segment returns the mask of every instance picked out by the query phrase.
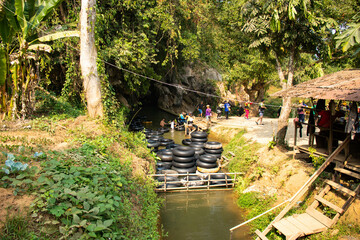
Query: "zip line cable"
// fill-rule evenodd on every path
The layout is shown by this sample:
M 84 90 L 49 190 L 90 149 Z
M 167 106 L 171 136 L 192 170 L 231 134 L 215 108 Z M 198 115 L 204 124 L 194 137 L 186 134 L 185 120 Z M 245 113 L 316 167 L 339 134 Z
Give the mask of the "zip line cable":
M 200 91 L 184 87 L 178 84 L 174 84 L 165 82 L 146 76 L 127 69 L 120 67 L 101 59 L 98 60 L 110 66 L 129 73 L 149 80 L 160 84 L 170 86 L 184 91 L 196 93 L 202 95 L 204 95 L 208 97 L 212 97 L 222 99 L 226 99 L 234 101 L 240 103 L 244 103 L 249 102 L 251 101 L 242 101 L 235 99 L 227 97 L 222 97 L 214 94 L 202 92 Z M 63 44 L 76 51 L 80 54 L 80 50 L 66 43 Z M 17 14 L 3 4 L 5 3 L 3 2 L 0 4 L 7 10 L 15 15 Z M 264 104 L 266 106 L 279 108 L 283 105 Z M 38 27 L 35 27 L 36 29 L 45 34 L 46 34 L 46 32 Z M 25 21 L 29 24 L 33 25 L 30 23 L 25 19 L 19 16 L 16 16 L 19 18 Z M 251 103 L 256 105 L 260 105 L 260 103 L 258 102 L 251 102 Z M 290 107 L 293 108 L 297 108 L 295 107 Z

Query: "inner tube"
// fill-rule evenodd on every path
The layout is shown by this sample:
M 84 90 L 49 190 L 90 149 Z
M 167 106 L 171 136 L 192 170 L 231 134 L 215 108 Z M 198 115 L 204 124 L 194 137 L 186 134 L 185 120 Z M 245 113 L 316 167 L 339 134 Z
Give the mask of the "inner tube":
M 181 186 L 181 183 L 166 183 L 166 188 L 176 188 Z M 160 188 L 165 188 L 165 184 L 162 184 L 156 187 L 159 189 Z
M 194 142 L 199 142 L 203 143 L 207 142 L 208 139 L 206 138 L 191 138 L 191 141 Z
M 164 133 L 169 132 L 169 128 L 164 128 L 166 127 L 162 128 L 160 128 L 157 130 Z
M 208 168 L 210 169 L 205 168 L 197 167 L 197 170 L 202 173 L 218 173 L 216 172 L 220 171 L 220 166 L 216 168 Z
M 195 149 L 195 154 L 199 155 L 203 155 L 205 153 L 204 149 L 198 149 L 200 150 Z
M 195 166 L 195 162 L 194 161 L 188 162 L 179 162 L 173 161 L 172 164 L 172 166 L 179 168 L 190 168 L 194 166 Z
M 160 146 L 160 142 L 152 142 L 154 143 L 149 143 L 148 142 L 147 147 L 150 148 L 154 147 L 155 148 Z
M 182 157 L 186 157 L 193 156 L 195 154 L 195 150 L 190 147 L 186 146 L 179 146 L 181 147 L 177 147 L 173 149 L 173 155 Z
M 179 173 L 195 173 L 197 168 L 196 166 L 195 166 L 191 168 L 179 168 L 172 166 L 172 168 L 170 169 L 177 171 Z
M 171 162 L 173 160 L 173 156 L 171 155 L 161 154 L 157 154 L 157 155 L 162 161 L 167 162 Z
M 222 148 L 222 144 L 220 142 L 210 141 L 208 143 L 207 141 L 204 145 L 205 148 L 210 149 L 220 149 Z
M 168 182 L 175 181 L 179 181 L 179 179 L 177 177 L 173 176 L 166 176 L 166 181 Z M 155 179 L 160 182 L 165 182 L 165 176 L 160 176 Z
M 167 146 L 167 145 L 175 143 L 174 142 L 174 141 L 170 139 L 162 139 L 160 143 L 161 146 Z M 167 141 L 162 141 L 165 140 Z
M 221 149 L 209 149 L 205 148 L 205 152 L 207 153 L 214 154 L 221 154 L 223 151 L 222 147 Z
M 191 139 L 183 139 L 182 142 L 183 145 L 189 145 L 191 143 Z
M 198 176 L 193 175 L 189 175 L 189 176 L 182 177 L 182 179 L 186 181 L 188 179 L 190 181 L 201 181 L 202 179 Z
M 185 163 L 195 161 L 196 157 L 195 159 L 195 155 L 188 157 L 182 157 L 174 155 L 173 156 L 173 161 Z
M 199 158 L 199 160 L 203 161 L 201 162 L 212 163 L 216 163 L 217 159 L 216 156 L 211 155 L 207 154 L 203 154 L 205 155 L 201 155 Z
M 168 149 L 173 149 L 177 147 L 181 146 L 181 145 L 173 143 L 174 144 L 170 144 L 165 147 Z
M 207 155 L 211 155 L 217 158 L 218 159 L 222 158 L 221 157 L 221 154 L 219 154 L 207 153 L 205 149 L 205 154 Z
M 158 171 L 157 175 L 158 174 L 171 174 L 171 176 L 175 176 L 178 177 L 178 172 L 175 172 L 177 171 L 167 169 L 167 170 Z
M 213 179 L 224 179 L 224 181 L 227 177 L 227 179 L 231 179 L 229 175 L 228 177 L 225 173 L 220 173 L 216 174 L 211 174 L 210 178 Z
M 203 162 L 199 160 L 197 160 L 196 163 L 197 166 L 204 168 L 216 168 L 218 166 L 217 163 L 211 163 Z
M 203 148 L 204 147 L 204 143 L 202 142 L 198 142 L 194 141 L 196 142 L 190 142 L 189 146 L 195 148 Z
M 172 155 L 172 150 L 170 149 L 162 149 L 158 151 L 158 154 Z
M 191 138 L 207 138 L 208 134 L 206 132 L 194 131 L 196 132 L 191 133 Z
M 175 130 L 180 131 L 184 131 L 185 129 L 186 128 L 182 125 L 178 126 L 177 127 L 176 125 Z

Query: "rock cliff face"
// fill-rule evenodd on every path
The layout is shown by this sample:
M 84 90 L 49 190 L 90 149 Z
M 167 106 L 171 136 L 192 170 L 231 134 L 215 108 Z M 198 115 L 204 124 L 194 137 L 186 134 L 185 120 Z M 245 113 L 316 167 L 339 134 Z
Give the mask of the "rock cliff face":
M 154 92 L 157 102 L 158 107 L 164 110 L 177 115 L 181 112 L 192 112 L 196 110 L 196 106 L 202 101 L 206 104 L 211 104 L 216 103 L 219 99 L 199 93 L 200 92 L 215 95 L 218 95 L 219 91 L 217 86 L 219 82 L 222 82 L 222 75 L 215 69 L 201 66 L 187 65 L 167 79 L 166 82 L 172 84 L 173 86 L 162 84 L 155 84 L 154 88 L 155 92 Z M 193 91 L 188 91 L 187 89 L 195 90 Z M 199 92 L 193 92 L 198 90 Z

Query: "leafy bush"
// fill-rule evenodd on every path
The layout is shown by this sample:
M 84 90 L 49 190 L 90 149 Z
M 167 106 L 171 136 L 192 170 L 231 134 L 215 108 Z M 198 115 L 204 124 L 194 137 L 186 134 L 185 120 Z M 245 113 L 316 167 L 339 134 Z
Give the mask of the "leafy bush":
M 2 169 L 5 173 L 9 175 L 11 173 L 17 173 L 21 171 L 25 171 L 27 169 L 28 165 L 29 164 L 23 164 L 20 162 L 14 162 L 15 158 L 13 154 L 7 154 L 7 159 L 5 162 L 5 167 L 2 168 Z

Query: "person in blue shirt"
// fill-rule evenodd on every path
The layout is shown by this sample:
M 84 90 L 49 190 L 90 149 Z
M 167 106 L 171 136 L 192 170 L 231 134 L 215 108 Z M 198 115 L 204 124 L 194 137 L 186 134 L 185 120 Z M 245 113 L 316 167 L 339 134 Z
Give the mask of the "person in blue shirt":
M 228 119 L 228 116 L 230 111 L 230 107 L 231 107 L 230 103 L 226 100 L 224 104 L 224 106 L 225 110 L 224 108 L 226 119 Z

